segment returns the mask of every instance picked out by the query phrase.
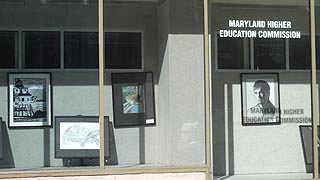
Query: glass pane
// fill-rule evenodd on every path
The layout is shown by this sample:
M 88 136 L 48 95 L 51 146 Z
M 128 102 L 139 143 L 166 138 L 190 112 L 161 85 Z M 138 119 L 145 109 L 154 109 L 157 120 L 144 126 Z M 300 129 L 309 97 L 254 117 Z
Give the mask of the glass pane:
M 16 64 L 16 44 L 17 32 L 1 31 L 0 34 L 0 68 L 15 68 Z
M 218 38 L 218 53 L 217 51 L 218 57 L 218 68 L 221 69 L 247 69 L 250 67 L 249 60 L 249 48 L 248 39 L 240 38 L 235 39 L 233 38 Z
M 142 46 L 141 39 L 141 33 L 129 32 L 107 32 L 105 35 L 105 44 L 106 51 L 105 49 L 106 54 L 105 56 L 106 60 L 105 64 L 107 69 L 141 69 L 142 67 L 141 44 Z
M 8 73 L 6 69 L 0 71 L 0 125 L 0 149 L 0 168 L 1 172 L 20 172 L 22 176 L 28 170 L 38 171 L 73 169 L 82 169 L 86 168 L 93 169 L 99 168 L 99 127 L 98 123 L 99 105 L 98 71 L 93 71 L 70 69 L 62 69 L 64 53 L 64 32 L 97 32 L 98 26 L 97 3 L 90 2 L 86 6 L 80 1 L 52 0 L 17 0 L 11 1 L 5 0 L 0 2 L 0 29 L 9 31 L 0 31 L 0 64 L 8 65 L 19 68 L 19 72 Z M 65 57 L 72 67 L 76 67 L 78 61 L 85 61 L 84 50 L 90 51 L 89 46 L 79 49 L 75 42 L 65 45 L 72 50 L 73 55 Z M 12 60 L 1 57 L 4 53 L 12 54 Z M 79 47 L 84 46 L 80 34 Z M 105 118 L 107 128 L 110 118 Z M 110 111 L 105 115 L 110 117 Z M 75 57 L 76 52 L 81 55 Z M 110 155 L 106 151 L 106 156 Z M 107 135 L 109 131 L 105 130 Z
M 285 61 L 286 56 L 285 55 L 285 40 L 283 39 L 255 39 L 254 42 L 254 68 L 257 69 L 285 69 L 286 64 Z
M 128 166 L 200 166 L 205 165 L 205 126 L 204 103 L 203 22 L 203 0 L 188 1 L 182 0 L 166 1 L 134 1 L 130 3 L 123 1 L 119 1 L 117 6 L 106 6 L 105 13 L 106 28 L 118 30 L 120 32 L 106 32 L 106 69 L 113 69 L 111 75 L 112 81 L 106 80 L 107 100 L 108 112 L 113 111 L 112 122 L 115 126 L 114 133 L 115 140 L 111 147 L 117 151 L 111 151 L 111 157 L 117 158 L 109 163 L 113 165 Z M 141 68 L 145 72 L 153 72 L 153 78 L 141 72 L 131 72 Z M 154 104 L 147 99 L 153 94 L 150 86 L 154 87 Z M 154 113 L 151 119 L 148 112 L 154 107 Z M 131 71 L 120 70 L 123 73 L 116 73 L 114 69 L 126 69 Z
M 24 32 L 24 39 L 25 45 L 24 43 L 25 48 L 24 50 L 25 58 L 24 56 L 25 62 L 25 68 L 59 68 L 60 66 L 60 33 L 58 32 L 42 32 L 39 31 L 35 32 Z
M 235 1 L 212 0 L 210 4 L 210 18 L 211 36 L 217 34 L 220 39 L 229 38 L 235 41 L 248 38 L 250 64 L 254 65 L 249 69 L 237 70 L 212 71 L 212 122 L 213 174 L 216 179 L 226 179 L 265 180 L 284 179 L 290 180 L 303 179 L 312 179 L 312 143 L 311 122 L 312 116 L 310 82 L 310 48 L 306 37 L 310 36 L 309 0 L 293 1 L 289 0 L 263 1 L 239 0 Z M 211 58 L 219 57 L 219 50 L 217 55 L 217 48 L 212 47 Z M 229 52 L 234 51 L 239 47 L 237 43 L 230 43 Z M 216 63 L 212 63 L 212 69 L 221 68 Z M 211 41 L 211 46 L 220 46 L 221 44 Z M 237 57 L 233 57 L 233 61 L 237 61 Z M 295 69 L 304 69 L 299 72 Z
M 310 50 L 311 52 L 310 45 L 310 37 L 308 36 L 302 36 L 301 39 L 293 39 L 289 40 L 289 57 L 290 69 L 310 69 L 311 67 L 311 61 L 309 61 L 310 57 Z
M 64 35 L 64 67 L 67 68 L 98 68 L 98 33 L 90 32 L 65 32 Z

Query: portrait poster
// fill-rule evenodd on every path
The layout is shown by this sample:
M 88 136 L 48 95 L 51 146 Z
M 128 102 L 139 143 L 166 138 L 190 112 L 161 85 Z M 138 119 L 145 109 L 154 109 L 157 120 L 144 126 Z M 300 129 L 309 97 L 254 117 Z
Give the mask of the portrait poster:
M 35 127 L 52 126 L 51 101 L 51 80 L 50 73 L 8 73 L 8 92 L 9 98 L 8 102 L 9 106 L 9 128 L 22 127 Z
M 113 104 L 113 108 L 114 126 L 118 128 L 119 127 L 140 126 L 155 125 L 155 116 L 153 75 L 151 72 L 136 72 L 132 73 L 111 73 L 112 84 Z
M 281 124 L 280 117 L 280 106 L 279 87 L 278 74 L 276 73 L 261 74 L 255 73 L 251 73 L 249 74 L 241 74 L 241 91 L 242 97 L 241 95 L 242 107 L 242 125 L 272 124 Z

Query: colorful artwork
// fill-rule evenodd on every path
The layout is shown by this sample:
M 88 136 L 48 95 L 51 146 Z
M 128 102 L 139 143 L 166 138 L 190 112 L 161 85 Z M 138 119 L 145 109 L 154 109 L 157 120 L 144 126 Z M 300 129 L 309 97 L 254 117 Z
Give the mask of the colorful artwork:
M 123 106 L 123 112 L 124 114 L 135 113 L 143 113 L 145 112 L 144 107 L 143 90 L 143 86 L 138 86 L 138 85 L 136 86 L 123 86 L 122 88 Z

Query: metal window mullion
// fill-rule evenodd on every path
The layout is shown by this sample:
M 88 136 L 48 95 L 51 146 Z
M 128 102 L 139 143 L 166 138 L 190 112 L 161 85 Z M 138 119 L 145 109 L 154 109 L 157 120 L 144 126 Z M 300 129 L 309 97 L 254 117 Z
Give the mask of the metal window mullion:
M 25 57 L 24 59 L 25 49 L 24 43 L 25 41 L 25 37 L 20 29 L 18 32 L 18 50 L 19 48 L 18 55 L 18 69 L 22 69 L 25 63 Z
M 99 36 L 99 109 L 100 139 L 100 148 L 99 155 L 100 165 L 100 169 L 104 169 L 104 120 L 104 92 L 103 94 L 104 88 L 104 27 L 103 20 L 104 22 L 103 4 L 103 0 L 99 0 L 98 5 L 98 18 L 99 24 L 98 22 Z
M 60 31 L 60 69 L 64 69 L 64 31 Z
M 311 51 L 311 89 L 312 95 L 311 93 L 312 101 L 312 116 L 313 136 L 313 173 L 314 179 L 318 179 L 319 177 L 318 166 L 319 168 L 318 161 L 318 131 L 318 126 L 317 128 L 318 122 L 318 111 L 316 94 L 317 90 L 316 83 L 316 54 L 315 33 L 315 4 L 314 0 L 310 0 L 310 23 Z
M 250 50 L 249 48 L 250 58 L 249 56 L 250 60 L 250 69 L 253 70 L 254 68 L 254 63 L 255 65 L 254 60 L 255 60 L 254 57 L 254 42 L 253 38 L 250 38 L 250 43 L 249 41 L 250 48 L 249 46 Z
M 205 75 L 205 135 L 206 137 L 205 144 L 206 164 L 208 168 L 207 173 L 207 180 L 210 180 L 212 176 L 211 175 L 211 139 L 210 135 L 211 133 L 210 112 L 211 108 L 210 103 L 210 89 L 211 91 L 210 84 L 210 71 L 209 50 L 209 28 L 208 23 L 209 25 L 208 10 L 208 0 L 204 0 L 204 51 L 204 63 L 205 67 L 204 71 Z
M 289 46 L 290 40 L 289 39 L 285 39 L 285 66 L 288 71 L 290 68 L 290 60 L 289 62 L 290 56 L 290 50 Z

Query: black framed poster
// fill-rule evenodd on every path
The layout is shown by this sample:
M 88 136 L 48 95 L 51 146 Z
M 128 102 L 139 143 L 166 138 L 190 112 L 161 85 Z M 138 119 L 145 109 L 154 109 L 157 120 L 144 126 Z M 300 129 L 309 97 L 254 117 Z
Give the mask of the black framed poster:
M 241 95 L 242 105 L 242 125 L 272 124 L 280 124 L 280 104 L 278 74 L 276 73 L 259 74 L 257 73 L 250 73 L 246 74 L 241 74 L 241 91 L 242 97 Z
M 8 94 L 9 98 L 8 102 L 9 108 L 9 122 L 8 124 L 9 128 L 26 127 L 35 127 L 52 126 L 52 115 L 51 111 L 52 107 L 51 100 L 51 73 L 8 73 Z
M 153 74 L 150 72 L 138 72 L 134 73 L 111 73 L 112 82 L 113 104 L 114 122 L 114 126 L 117 127 L 138 126 L 141 125 L 155 125 L 156 122 L 155 117 L 154 94 Z

